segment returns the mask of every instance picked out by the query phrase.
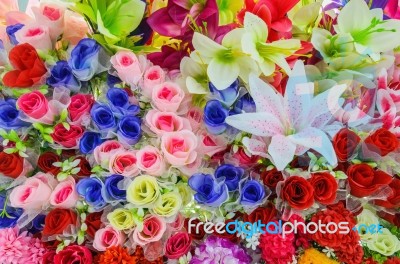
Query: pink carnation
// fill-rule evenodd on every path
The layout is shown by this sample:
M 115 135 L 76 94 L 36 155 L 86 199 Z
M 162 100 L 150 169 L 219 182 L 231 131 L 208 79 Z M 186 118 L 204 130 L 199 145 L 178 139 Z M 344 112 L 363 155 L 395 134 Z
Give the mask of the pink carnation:
M 262 257 L 266 262 L 268 264 L 286 264 L 292 262 L 295 251 L 294 243 L 295 237 L 293 233 L 287 234 L 286 233 L 285 238 L 280 234 L 272 234 L 266 233 L 260 236 L 260 247 L 262 251 Z
M 19 234 L 18 228 L 8 228 L 0 230 L 0 263 L 5 264 L 20 263 L 29 264 L 33 264 L 42 263 L 42 258 L 46 251 L 39 239 L 30 237 L 26 231 Z

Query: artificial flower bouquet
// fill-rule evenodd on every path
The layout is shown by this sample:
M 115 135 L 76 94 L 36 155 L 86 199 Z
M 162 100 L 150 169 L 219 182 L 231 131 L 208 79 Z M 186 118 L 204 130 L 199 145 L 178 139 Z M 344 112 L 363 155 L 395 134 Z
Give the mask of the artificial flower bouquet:
M 186 264 L 245 264 L 249 263 L 284 264 L 338 263 L 353 264 L 400 264 L 400 3 L 396 0 L 200 0 L 65 0 L 29 1 L 26 12 L 19 11 L 17 0 L 0 0 L 0 264 L 137 264 L 155 263 Z

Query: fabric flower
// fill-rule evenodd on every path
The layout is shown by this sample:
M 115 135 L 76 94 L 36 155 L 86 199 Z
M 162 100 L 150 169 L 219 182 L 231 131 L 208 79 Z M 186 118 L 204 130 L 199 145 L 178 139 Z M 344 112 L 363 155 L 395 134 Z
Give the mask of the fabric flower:
M 107 204 L 101 194 L 101 190 L 103 189 L 103 182 L 97 178 L 84 178 L 77 183 L 76 188 L 79 195 L 84 198 L 87 203 L 92 206 L 96 209 L 98 210 L 102 208 Z
M 28 235 L 27 231 L 23 232 L 19 232 L 18 228 L 6 228 L 4 229 L 0 229 L 0 262 L 5 264 L 10 263 L 21 263 L 32 264 L 41 263 L 43 256 L 46 252 L 46 250 L 41 242 L 38 238 L 33 238 Z
M 209 236 L 206 240 L 195 249 L 195 253 L 189 264 L 199 264 L 206 263 L 214 261 L 220 263 L 229 263 L 246 264 L 250 264 L 252 259 L 246 252 L 245 250 L 238 245 L 229 241 L 225 239 L 213 236 Z
M 69 89 L 74 92 L 78 92 L 81 86 L 81 83 L 76 78 L 73 74 L 71 69 L 67 61 L 57 61 L 55 66 L 51 69 L 51 76 L 47 79 L 47 83 L 49 86 L 56 87 L 65 87 Z
M 200 174 L 195 174 L 190 177 L 188 182 L 189 186 L 197 193 L 193 196 L 198 203 L 207 205 L 213 207 L 217 207 L 219 206 L 228 199 L 228 188 L 224 181 L 225 180 L 221 180 L 215 179 L 212 175 L 206 174 L 202 174 L 198 173 Z

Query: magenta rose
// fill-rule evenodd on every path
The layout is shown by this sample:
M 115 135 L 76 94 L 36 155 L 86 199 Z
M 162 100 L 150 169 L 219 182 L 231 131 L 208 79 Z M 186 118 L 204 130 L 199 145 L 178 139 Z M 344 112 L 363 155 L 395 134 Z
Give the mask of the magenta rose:
M 80 120 L 82 116 L 88 115 L 94 102 L 93 96 L 92 95 L 82 94 L 76 94 L 71 97 L 71 101 L 68 107 L 68 111 L 70 118 L 72 122 L 76 122 Z
M 140 232 L 138 228 L 137 227 L 134 231 L 132 235 L 132 238 L 134 242 L 142 246 L 143 246 L 152 242 L 156 242 L 160 240 L 164 234 L 166 230 L 167 227 L 165 221 L 160 217 L 152 215 L 146 216 L 143 222 L 143 228 Z
M 152 146 L 146 146 L 140 150 L 136 153 L 137 163 L 138 168 L 142 171 L 146 172 L 147 174 L 155 176 L 159 176 L 163 174 L 164 173 L 166 169 L 166 165 L 163 157 L 158 149 Z
M 165 250 L 165 256 L 166 256 L 170 259 L 178 259 L 182 256 L 188 253 L 191 247 L 192 239 L 187 232 L 178 232 L 169 238 L 166 243 Z
M 83 246 L 73 245 L 69 246 L 68 246 L 61 251 L 57 254 L 55 255 L 54 260 L 54 264 L 92 264 L 93 260 L 92 255 L 89 249 Z
M 78 142 L 78 141 L 82 136 L 84 132 L 84 131 L 83 127 L 74 125 L 70 125 L 69 129 L 65 128 L 63 124 L 59 123 L 54 127 L 54 131 L 51 135 L 51 136 L 56 143 L 61 145 L 62 146 L 68 148 L 73 148 L 77 146 Z
M 21 95 L 17 101 L 17 105 L 19 109 L 29 117 L 38 120 L 42 120 L 47 122 L 52 122 L 54 117 L 50 110 L 49 103 L 46 97 L 42 93 L 38 91 L 33 92 Z
M 166 132 L 172 132 L 179 131 L 185 128 L 187 129 L 190 128 L 189 121 L 183 118 L 172 112 L 163 112 L 153 109 L 146 114 L 145 120 L 147 127 L 149 127 L 151 131 L 160 136 Z
M 113 155 L 110 159 L 109 166 L 109 171 L 115 174 L 119 174 L 124 176 L 126 177 L 130 177 L 137 176 L 139 173 L 139 169 L 137 165 L 137 160 L 136 153 L 132 151 L 122 150 Z

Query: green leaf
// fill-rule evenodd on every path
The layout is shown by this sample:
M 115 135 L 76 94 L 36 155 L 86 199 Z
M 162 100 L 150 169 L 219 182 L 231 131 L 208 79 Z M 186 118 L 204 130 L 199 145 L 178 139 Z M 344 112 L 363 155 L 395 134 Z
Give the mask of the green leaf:
M 24 158 L 28 158 L 29 157 L 25 152 L 19 151 L 19 156 L 23 157 Z
M 43 139 L 48 142 L 52 144 L 53 142 L 54 144 L 54 141 L 52 137 L 48 135 L 43 135 Z
M 44 129 L 42 125 L 43 124 L 38 123 L 34 123 L 33 126 L 33 127 L 39 131 L 39 132 L 43 133 L 43 129 Z
M 65 129 L 69 131 L 70 129 L 70 124 L 66 122 L 63 122 L 62 125 L 63 125 Z
M 67 119 L 68 115 L 68 110 L 67 109 L 63 109 L 63 111 L 61 113 L 60 118 L 61 122 L 65 121 Z
M 54 129 L 49 127 L 47 128 L 46 128 L 43 130 L 43 134 L 52 134 L 54 131 Z
M 5 149 L 2 151 L 8 154 L 11 154 L 16 152 L 18 151 L 14 148 L 6 148 L 8 149 Z
M 76 3 L 74 7 L 70 8 L 73 10 L 85 16 L 91 20 L 91 22 L 96 23 L 96 18 L 95 14 L 93 10 L 89 5 L 80 3 Z

